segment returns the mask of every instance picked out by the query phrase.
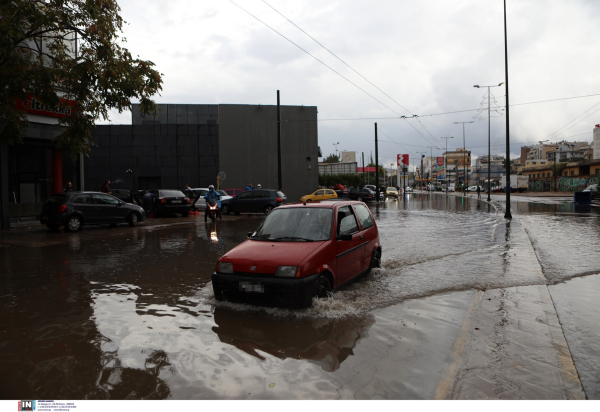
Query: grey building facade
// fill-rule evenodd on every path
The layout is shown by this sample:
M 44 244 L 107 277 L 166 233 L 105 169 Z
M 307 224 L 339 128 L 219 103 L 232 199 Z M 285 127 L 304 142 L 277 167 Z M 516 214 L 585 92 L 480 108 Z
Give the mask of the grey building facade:
M 220 188 L 245 188 L 249 182 L 264 188 L 278 189 L 276 106 L 250 105 L 189 105 L 169 104 L 159 106 L 161 110 L 154 119 L 140 115 L 138 105 L 133 105 L 132 116 L 132 125 L 108 125 L 98 126 L 91 132 L 97 147 L 93 149 L 85 163 L 85 181 L 87 190 L 99 190 L 105 179 L 110 179 L 114 188 L 142 189 L 163 188 L 182 188 L 185 183 L 193 187 L 204 187 L 216 183 L 219 172 L 224 172 L 225 178 L 221 183 Z M 297 201 L 302 195 L 314 191 L 318 185 L 318 154 L 317 107 L 281 106 L 282 125 L 281 130 L 282 172 L 283 190 L 289 201 Z

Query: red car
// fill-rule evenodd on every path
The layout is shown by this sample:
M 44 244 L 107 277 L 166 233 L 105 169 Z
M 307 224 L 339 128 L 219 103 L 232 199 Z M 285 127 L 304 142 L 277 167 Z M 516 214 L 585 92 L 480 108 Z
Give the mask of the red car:
M 235 188 L 233 189 L 225 189 L 225 192 L 230 196 L 234 197 L 243 192 L 245 190 L 241 189 L 237 189 Z
M 382 251 L 377 226 L 371 212 L 364 203 L 356 201 L 323 201 L 317 202 L 288 204 L 278 207 L 271 212 L 254 233 L 250 232 L 247 240 L 225 254 L 218 262 L 212 278 L 213 291 L 217 300 L 239 301 L 256 304 L 295 307 L 311 306 L 313 297 L 327 297 L 331 292 L 361 275 L 368 273 L 374 267 L 380 267 Z

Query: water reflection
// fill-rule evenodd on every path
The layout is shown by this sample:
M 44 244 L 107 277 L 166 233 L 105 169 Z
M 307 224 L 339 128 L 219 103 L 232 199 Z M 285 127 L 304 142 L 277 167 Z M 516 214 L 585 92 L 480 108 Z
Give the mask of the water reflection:
M 224 308 L 216 307 L 214 314 L 214 320 L 217 325 L 211 329 L 218 335 L 221 342 L 231 345 L 261 360 L 265 359 L 261 352 L 266 353 L 281 359 L 289 358 L 306 360 L 319 365 L 324 371 L 331 372 L 339 369 L 341 363 L 353 354 L 353 349 L 361 339 L 368 337 L 368 330 L 375 322 L 374 317 L 370 315 L 359 317 L 347 317 L 340 319 L 310 319 L 289 321 L 259 313 L 246 314 Z

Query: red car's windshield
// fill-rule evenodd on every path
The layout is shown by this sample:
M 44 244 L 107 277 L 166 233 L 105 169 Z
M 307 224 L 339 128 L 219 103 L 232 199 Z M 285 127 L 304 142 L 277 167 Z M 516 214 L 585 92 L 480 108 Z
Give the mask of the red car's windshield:
M 297 207 L 299 208 L 292 208 L 276 209 L 272 211 L 259 227 L 257 231 L 252 235 L 251 239 L 255 240 L 298 241 L 322 241 L 330 239 L 331 235 L 332 219 L 332 210 L 328 208 Z

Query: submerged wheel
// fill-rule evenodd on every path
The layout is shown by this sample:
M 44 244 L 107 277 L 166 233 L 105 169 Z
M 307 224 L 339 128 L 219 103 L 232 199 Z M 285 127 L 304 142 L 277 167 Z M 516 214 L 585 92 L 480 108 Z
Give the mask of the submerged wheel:
M 226 215 L 229 215 L 231 212 L 230 206 L 226 204 L 222 206 L 222 213 Z
M 378 251 L 374 251 L 372 256 L 371 263 L 369 271 L 373 269 L 374 268 L 380 268 L 381 266 L 381 256 L 379 252 Z
M 135 227 L 138 225 L 139 221 L 139 217 L 137 213 L 132 213 L 129 218 L 128 220 L 129 226 L 134 227 Z
M 65 225 L 65 228 L 70 232 L 75 232 L 80 230 L 82 226 L 82 219 L 77 216 L 71 216 L 67 221 Z
M 269 205 L 265 206 L 265 207 L 263 211 L 265 215 L 267 215 L 273 210 L 273 206 Z
M 329 296 L 332 290 L 329 280 L 324 276 L 320 276 L 317 280 L 314 291 L 313 296 L 314 297 L 321 298 L 325 298 Z

